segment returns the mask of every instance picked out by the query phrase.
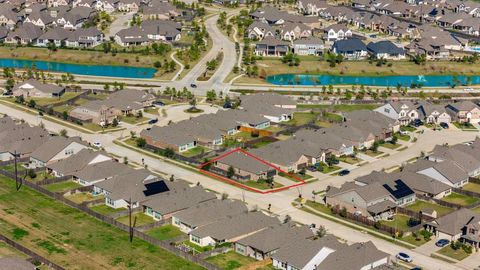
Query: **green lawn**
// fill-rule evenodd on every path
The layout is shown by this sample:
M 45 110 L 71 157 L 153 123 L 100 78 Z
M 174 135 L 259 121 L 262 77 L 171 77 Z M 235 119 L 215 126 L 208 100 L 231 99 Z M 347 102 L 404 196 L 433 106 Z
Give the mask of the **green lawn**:
M 75 109 L 75 106 L 70 105 L 66 104 L 65 105 L 61 105 L 53 107 L 53 110 L 59 113 L 62 113 L 66 111 L 68 113 L 74 109 Z
M 90 207 L 91 211 L 92 210 L 103 215 L 108 216 L 112 214 L 126 210 L 125 208 L 119 208 L 115 209 L 104 204 L 100 204 Z
M 208 152 L 208 151 L 209 150 L 204 147 L 200 146 L 196 146 L 196 147 L 183 152 L 181 152 L 181 156 L 182 155 L 186 157 L 193 157 L 199 155 L 203 153 Z
M 355 164 L 360 162 L 363 161 L 363 160 L 357 157 L 347 156 L 343 156 L 339 158 L 339 160 L 348 164 Z
M 396 227 L 398 231 L 399 230 L 405 231 L 409 229 L 408 222 L 410 218 L 411 217 L 404 215 L 400 214 L 396 214 L 393 220 L 388 220 L 390 221 L 384 220 L 380 221 L 380 223 L 391 227 L 394 228 Z
M 170 224 L 166 224 L 166 225 L 152 229 L 146 232 L 149 235 L 157 239 L 162 240 L 166 240 L 174 238 L 179 236 L 183 234 L 178 228 Z
M 445 256 L 461 261 L 469 256 L 462 248 L 460 248 L 456 250 L 452 249 L 450 245 L 448 245 L 438 251 L 436 252 L 438 253 Z
M 405 141 L 409 141 L 411 137 L 408 135 L 396 134 L 398 135 L 396 135 L 399 140 Z
M 253 145 L 253 148 L 260 148 L 272 143 L 273 142 L 267 141 L 261 141 L 263 142 L 259 142 Z
M 146 242 L 136 238 L 130 244 L 128 233 L 100 221 L 86 214 L 24 186 L 17 192 L 15 188 L 15 184 L 13 180 L 0 177 L 0 218 L 1 222 L 0 233 L 11 238 L 20 230 L 26 232 L 17 242 L 67 269 L 135 269 L 198 270 L 202 268 Z
M 385 143 L 379 145 L 382 147 L 388 148 L 389 149 L 394 150 L 400 147 L 402 145 L 398 144 L 393 144 L 389 142 L 385 142 Z
M 457 204 L 464 206 L 467 206 L 475 203 L 479 201 L 480 199 L 457 193 L 453 192 L 451 194 L 441 199 L 444 201 Z
M 297 108 L 312 109 L 330 109 L 330 107 L 333 111 L 340 112 L 350 112 L 358 110 L 372 110 L 376 109 L 379 105 L 371 104 L 351 104 L 353 105 L 345 104 L 331 105 L 311 104 L 299 104 L 298 103 Z
M 463 190 L 471 191 L 473 192 L 480 193 L 480 184 L 469 182 L 471 183 L 469 183 L 462 187 Z
M 417 129 L 411 126 L 402 126 L 401 125 L 400 130 L 404 131 L 413 132 Z
M 154 219 L 152 217 L 148 216 L 142 212 L 138 213 L 136 213 L 132 215 L 132 224 L 133 222 L 135 227 L 136 227 L 152 223 L 154 222 Z M 125 216 L 123 216 L 117 219 L 118 222 L 128 225 L 129 223 L 129 216 L 127 215 Z M 136 218 L 136 222 L 135 220 Z
M 480 207 L 478 207 L 473 209 L 472 210 L 478 213 L 480 213 Z
M 42 106 L 52 105 L 64 102 L 69 100 L 81 94 L 81 92 L 65 92 L 61 97 L 57 98 L 58 97 L 48 98 L 32 98 L 36 103 L 37 105 Z
M 127 116 L 122 116 L 121 119 L 121 121 L 134 125 L 144 122 L 148 120 L 149 119 L 145 117 Z
M 464 123 L 452 122 L 453 125 L 459 129 L 466 130 L 477 130 L 472 124 L 468 123 Z
M 247 181 L 241 183 L 247 186 L 258 189 L 263 190 L 271 189 L 269 185 L 266 181 L 256 182 L 258 181 Z M 278 188 L 283 187 L 283 185 L 279 183 L 275 182 L 274 183 L 273 188 Z
M 206 259 L 206 262 L 207 261 L 221 268 L 221 269 L 228 270 L 238 269 L 239 268 L 244 267 L 252 263 L 256 262 L 256 260 L 252 258 L 244 256 L 241 255 L 233 251 L 223 254 L 217 255 Z
M 420 200 L 416 200 L 413 204 L 408 205 L 406 208 L 410 210 L 418 212 L 423 211 L 427 209 L 432 209 L 436 210 L 438 216 L 443 216 L 450 213 L 454 211 L 454 209 L 442 206 L 437 204 L 424 201 Z
M 254 270 L 275 270 L 275 267 L 274 269 L 273 264 L 269 264 L 263 267 L 257 268 Z
M 0 169 L 6 171 L 14 173 L 13 172 L 15 171 L 15 167 L 14 164 L 11 164 L 7 165 L 0 167 Z M 24 171 L 25 169 L 25 167 L 21 166 L 24 164 L 22 163 L 17 163 L 17 171 Z
M 303 174 L 297 173 L 288 173 L 288 174 L 281 172 L 279 172 L 278 175 L 282 177 L 284 177 L 290 180 L 294 181 L 298 181 L 297 177 L 298 178 L 302 180 L 305 180 L 313 178 L 314 177 L 306 173 L 302 175 Z M 293 177 L 294 176 L 296 177 Z
M 145 113 L 157 115 L 159 114 L 159 108 L 155 107 L 148 107 L 150 108 L 145 108 L 144 111 Z
M 299 126 L 307 124 L 316 120 L 317 116 L 317 114 L 316 113 L 304 112 L 295 112 L 292 120 L 283 123 L 285 124 L 295 126 Z
M 81 187 L 81 185 L 75 182 L 71 181 L 67 181 L 63 182 L 46 185 L 43 187 L 52 192 L 63 192 L 80 187 Z
M 194 254 L 201 253 L 214 249 L 214 246 L 208 246 L 202 247 L 193 243 L 188 240 L 184 240 L 186 241 L 183 241 L 183 244 L 190 247 L 195 250 Z
M 417 238 L 412 235 L 414 234 L 410 234 L 410 235 L 402 237 L 401 240 L 407 242 L 416 246 L 420 246 L 426 243 L 428 243 L 427 242 L 423 236 L 421 235 L 420 234 Z
M 324 118 L 330 120 L 328 121 L 337 122 L 342 122 L 343 120 L 343 116 L 339 115 L 340 114 L 330 113 L 324 113 L 323 116 Z
M 376 157 L 384 153 L 381 151 L 377 151 L 375 152 L 369 149 L 368 150 L 362 151 L 362 153 L 372 157 Z
M 334 165 L 330 166 L 321 166 L 319 170 L 322 173 L 326 174 L 342 169 L 338 166 Z

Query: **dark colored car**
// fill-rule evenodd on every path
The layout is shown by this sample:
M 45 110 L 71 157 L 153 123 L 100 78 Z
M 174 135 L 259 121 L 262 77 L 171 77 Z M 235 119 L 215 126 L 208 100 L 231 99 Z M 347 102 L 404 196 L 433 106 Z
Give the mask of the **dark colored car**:
M 196 88 L 197 88 L 197 85 L 193 83 L 189 85 L 191 86 L 189 87 Z
M 414 121 L 413 122 L 413 126 L 418 127 L 424 124 L 423 123 L 421 120 L 417 119 Z
M 345 170 L 340 171 L 338 175 L 340 176 L 344 176 L 349 174 L 351 172 L 347 169 L 343 169 Z
M 152 105 L 159 106 L 165 106 L 165 103 L 161 101 L 156 101 L 152 103 L 154 104 Z
M 449 127 L 449 125 L 447 123 L 443 122 L 441 122 L 440 125 L 443 129 L 448 129 Z
M 411 270 L 423 270 L 419 267 L 413 267 L 415 268 L 411 268 Z
M 158 122 L 158 119 L 156 118 L 152 119 L 151 118 L 148 122 L 148 124 L 154 124 Z
M 437 247 L 444 247 L 450 243 L 450 241 L 446 239 L 442 239 L 438 240 L 435 244 Z

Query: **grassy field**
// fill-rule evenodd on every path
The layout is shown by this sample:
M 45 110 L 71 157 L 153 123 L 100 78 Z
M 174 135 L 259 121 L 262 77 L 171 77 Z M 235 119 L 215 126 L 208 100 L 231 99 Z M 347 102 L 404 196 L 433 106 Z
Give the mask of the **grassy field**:
M 436 252 L 438 253 L 445 256 L 461 261 L 469 256 L 462 248 L 460 248 L 456 250 L 452 249 L 450 245 L 448 245 L 438 251 Z
M 480 199 L 457 193 L 453 192 L 451 194 L 441 199 L 444 201 L 457 204 L 464 206 L 467 206 L 475 203 L 480 200 Z
M 299 126 L 307 124 L 316 120 L 317 116 L 317 114 L 308 112 L 295 112 L 292 120 L 288 121 L 289 122 L 284 122 L 284 124 L 295 126 Z
M 252 263 L 256 262 L 256 260 L 252 258 L 244 256 L 241 255 L 233 251 L 230 251 L 230 252 L 223 254 L 218 255 L 205 259 L 209 262 L 225 270 L 231 270 L 236 269 L 247 266 L 248 265 Z
M 63 182 L 51 184 L 44 186 L 47 190 L 54 192 L 62 192 L 81 187 L 81 185 L 72 181 L 67 181 Z
M 45 196 L 24 186 L 19 192 L 15 191 L 15 186 L 12 180 L 0 177 L 0 220 L 2 224 L 0 228 L 0 233 L 12 238 L 16 237 L 16 241 L 67 269 L 169 269 L 176 270 L 180 269 L 195 270 L 202 268 L 148 243 L 135 238 L 133 244 L 129 242 L 127 233 L 93 218 L 81 212 Z
M 378 67 L 374 64 L 370 64 L 366 61 L 352 61 L 344 62 L 332 68 L 328 63 L 317 58 L 310 58 L 302 61 L 298 67 L 293 68 L 281 62 L 280 59 L 266 59 L 257 61 L 258 66 L 261 74 L 264 70 L 267 76 L 279 74 L 318 74 L 341 75 L 370 76 L 403 75 L 437 75 L 446 74 L 469 75 L 474 75 L 480 73 L 480 65 L 467 65 L 463 63 L 444 61 L 430 61 L 423 65 L 417 65 L 412 62 L 406 61 L 388 61 L 393 64 L 390 68 L 386 66 Z M 244 76 L 234 82 L 236 83 L 266 83 L 263 79 Z
M 423 211 L 427 209 L 434 209 L 437 213 L 438 216 L 443 216 L 450 213 L 454 211 L 454 209 L 446 207 L 436 204 L 420 200 L 416 200 L 413 204 L 407 206 L 406 208 L 410 210 L 418 212 Z
M 178 228 L 170 224 L 168 224 L 150 230 L 146 232 L 149 235 L 157 239 L 162 240 L 166 240 L 174 238 L 179 236 L 183 234 Z

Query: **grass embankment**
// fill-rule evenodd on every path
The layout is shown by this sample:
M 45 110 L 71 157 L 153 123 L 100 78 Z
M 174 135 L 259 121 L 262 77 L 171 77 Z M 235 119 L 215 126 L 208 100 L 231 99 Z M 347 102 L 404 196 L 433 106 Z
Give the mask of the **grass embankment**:
M 129 242 L 127 233 L 109 225 L 24 186 L 17 192 L 12 180 L 0 176 L 0 233 L 5 235 L 67 269 L 183 269 L 194 270 L 202 268 L 148 243 L 135 238 L 133 244 Z
M 164 57 L 156 55 L 145 55 L 138 53 L 125 53 L 119 52 L 114 56 L 110 53 L 105 53 L 102 51 L 85 50 L 63 49 L 57 49 L 56 53 L 45 48 L 23 47 L 18 47 L 0 46 L 0 58 L 12 58 L 26 60 L 34 60 L 49 61 L 74 64 L 103 65 L 126 66 L 153 68 L 155 62 L 159 61 L 163 63 L 165 59 L 171 62 L 171 57 Z M 161 68 L 155 75 L 156 78 L 169 79 L 174 76 L 175 72 L 165 73 Z
M 352 61 L 344 62 L 334 67 L 330 67 L 326 61 L 320 61 L 320 58 L 316 57 L 314 58 L 310 57 L 303 59 L 298 67 L 293 68 L 281 62 L 280 59 L 265 59 L 256 61 L 259 67 L 260 73 L 264 70 L 267 76 L 281 74 L 317 74 L 340 75 L 363 76 L 377 76 L 400 75 L 440 75 L 444 74 L 461 75 L 475 75 L 480 73 L 480 65 L 468 65 L 464 63 L 445 61 L 432 61 L 428 62 L 424 65 L 417 65 L 412 62 L 406 61 L 388 61 L 393 65 L 390 67 L 386 66 L 378 67 L 374 63 L 370 64 L 366 61 Z M 257 83 L 266 84 L 265 80 L 258 78 L 254 78 L 243 76 L 235 81 L 235 83 Z

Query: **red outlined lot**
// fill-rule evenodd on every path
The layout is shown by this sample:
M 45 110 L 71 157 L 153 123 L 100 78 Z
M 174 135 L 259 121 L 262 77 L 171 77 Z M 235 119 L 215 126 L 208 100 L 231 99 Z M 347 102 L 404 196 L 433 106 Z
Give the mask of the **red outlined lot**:
M 287 172 L 272 164 L 240 148 L 237 148 L 224 154 L 216 158 L 209 161 L 198 166 L 199 172 L 206 175 L 220 180 L 247 190 L 263 194 L 267 194 L 282 191 L 288 189 L 306 184 L 306 182 L 297 176 Z M 241 152 L 258 161 L 263 163 L 279 172 L 283 173 L 293 179 L 298 183 L 286 186 L 283 186 L 275 189 L 263 190 L 250 187 L 239 182 L 217 174 L 208 171 L 203 168 L 209 164 L 217 161 L 235 152 Z

